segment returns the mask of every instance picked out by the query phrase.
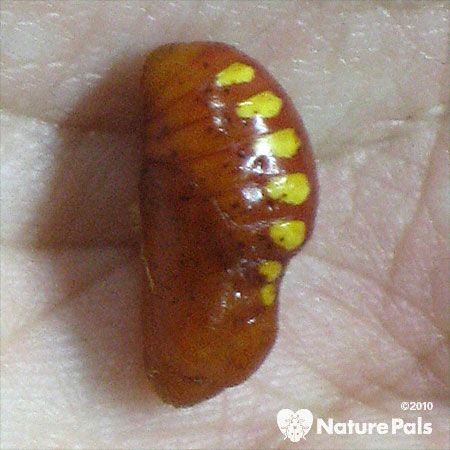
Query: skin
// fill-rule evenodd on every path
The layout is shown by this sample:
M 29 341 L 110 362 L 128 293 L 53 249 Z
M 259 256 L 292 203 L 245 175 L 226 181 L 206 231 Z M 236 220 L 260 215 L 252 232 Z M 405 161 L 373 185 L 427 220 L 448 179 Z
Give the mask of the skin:
M 311 431 L 306 437 L 308 448 L 446 448 L 448 441 L 448 274 L 448 148 L 447 52 L 448 13 L 443 2 L 339 2 L 182 2 L 2 3 L 2 216 L 1 227 L 2 365 L 1 428 L 3 448 L 295 448 L 278 430 L 275 416 L 280 409 L 310 409 L 315 417 L 388 423 L 393 416 L 414 422 L 419 415 L 434 425 L 432 435 L 329 436 Z M 167 41 L 209 39 L 232 43 L 258 60 L 281 82 L 301 112 L 318 160 L 320 201 L 314 236 L 291 262 L 281 288 L 279 337 L 266 362 L 247 382 L 191 409 L 176 409 L 161 402 L 149 386 L 143 370 L 141 323 L 141 275 L 132 207 L 137 197 L 141 121 L 138 85 L 145 52 Z M 401 401 L 433 401 L 431 412 L 402 412 Z

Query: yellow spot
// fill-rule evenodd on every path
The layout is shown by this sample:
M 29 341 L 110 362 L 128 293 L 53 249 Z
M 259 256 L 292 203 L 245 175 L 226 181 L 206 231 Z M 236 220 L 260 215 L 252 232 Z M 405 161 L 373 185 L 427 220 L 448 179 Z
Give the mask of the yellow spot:
M 279 277 L 280 273 L 281 273 L 282 267 L 281 263 L 277 261 L 268 260 L 263 262 L 262 262 L 260 266 L 259 267 L 259 273 L 265 277 L 267 277 L 266 278 L 268 282 L 272 282 Z
M 309 195 L 310 189 L 308 180 L 305 174 L 301 173 L 296 173 L 292 174 L 289 174 L 282 176 L 273 177 L 267 184 L 265 188 L 268 196 L 272 199 L 295 205 L 299 205 L 305 201 Z
M 269 118 L 277 116 L 280 111 L 282 104 L 282 100 L 270 91 L 264 91 L 253 96 L 239 103 L 236 108 L 237 115 L 242 118 L 251 118 L 257 116 L 261 116 L 264 118 Z
M 265 306 L 269 306 L 273 304 L 275 300 L 276 296 L 276 288 L 274 284 L 270 283 L 265 285 L 260 289 L 260 293 L 262 301 Z
M 261 137 L 257 139 L 254 145 L 254 151 L 258 154 L 272 154 L 277 157 L 286 158 L 291 158 L 296 154 L 301 144 L 298 136 L 297 136 L 293 128 L 287 128 Z
M 234 84 L 247 83 L 253 80 L 255 73 L 253 67 L 237 62 L 232 64 L 220 72 L 216 76 L 216 85 L 220 87 L 228 86 Z
M 275 223 L 270 227 L 269 232 L 270 236 L 275 243 L 281 247 L 289 251 L 293 250 L 301 245 L 304 241 L 306 232 L 306 228 L 304 222 L 296 220 L 290 221 L 280 221 Z

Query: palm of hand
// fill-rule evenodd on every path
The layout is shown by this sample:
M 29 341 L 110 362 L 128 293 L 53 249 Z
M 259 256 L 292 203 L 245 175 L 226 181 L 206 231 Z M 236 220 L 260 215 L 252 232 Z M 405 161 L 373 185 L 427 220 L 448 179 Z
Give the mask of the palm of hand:
M 446 11 L 442 5 L 388 9 L 337 4 L 253 3 L 126 3 L 60 4 L 50 7 L 43 3 L 4 3 L 2 158 L 2 435 L 6 447 L 195 447 L 285 447 L 275 421 L 277 410 L 307 408 L 316 416 L 376 422 L 399 416 L 415 421 L 417 414 L 400 411 L 401 400 L 433 400 L 434 410 L 423 416 L 434 423 L 432 436 L 392 435 L 333 437 L 308 433 L 308 445 L 315 447 L 443 447 L 448 437 L 445 420 L 448 363 L 446 307 L 446 176 L 445 59 Z M 275 348 L 259 371 L 246 383 L 192 409 L 173 410 L 156 399 L 143 375 L 141 354 L 139 265 L 130 208 L 136 198 L 139 167 L 139 96 L 137 88 L 144 52 L 160 43 L 159 35 L 171 25 L 163 41 L 210 39 L 236 43 L 270 68 L 299 106 L 319 160 L 321 199 L 315 236 L 291 264 L 281 292 L 280 334 Z M 220 21 L 225 10 L 235 18 L 233 24 Z M 188 31 L 193 20 L 197 21 L 195 34 Z

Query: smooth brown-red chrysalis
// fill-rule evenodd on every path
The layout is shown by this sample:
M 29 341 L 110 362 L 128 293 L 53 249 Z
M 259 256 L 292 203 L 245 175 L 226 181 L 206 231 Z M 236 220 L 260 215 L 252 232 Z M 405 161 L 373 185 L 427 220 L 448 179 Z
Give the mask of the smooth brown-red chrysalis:
M 219 43 L 197 42 L 163 46 L 150 53 L 145 64 L 143 85 L 146 107 L 146 140 L 144 168 L 141 185 L 141 207 L 143 230 L 143 255 L 148 265 L 151 281 L 145 302 L 145 361 L 147 371 L 163 400 L 178 406 L 192 405 L 244 380 L 259 367 L 273 344 L 277 329 L 277 297 L 281 278 L 288 262 L 312 233 L 318 190 L 313 157 L 305 129 L 293 104 L 281 87 L 260 64 L 232 47 Z

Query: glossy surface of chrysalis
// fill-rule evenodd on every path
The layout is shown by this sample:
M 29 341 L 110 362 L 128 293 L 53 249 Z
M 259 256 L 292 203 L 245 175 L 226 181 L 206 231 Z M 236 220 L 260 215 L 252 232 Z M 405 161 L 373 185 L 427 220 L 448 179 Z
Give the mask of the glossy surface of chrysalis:
M 311 234 L 317 200 L 317 184 L 313 158 L 305 129 L 291 101 L 280 86 L 260 64 L 232 47 L 218 43 L 199 43 L 165 45 L 149 54 L 144 69 L 143 86 L 146 108 L 146 142 L 141 189 L 141 207 L 143 230 L 143 253 L 149 272 L 144 311 L 145 357 L 146 369 L 160 395 L 165 401 L 178 406 L 192 405 L 244 380 L 259 367 L 276 338 L 278 293 L 282 276 L 288 262 Z

